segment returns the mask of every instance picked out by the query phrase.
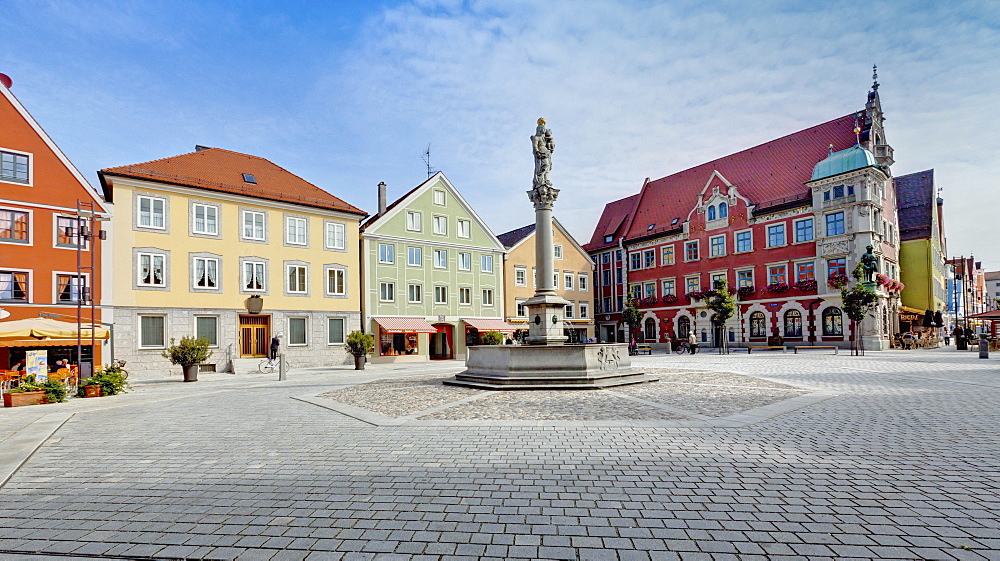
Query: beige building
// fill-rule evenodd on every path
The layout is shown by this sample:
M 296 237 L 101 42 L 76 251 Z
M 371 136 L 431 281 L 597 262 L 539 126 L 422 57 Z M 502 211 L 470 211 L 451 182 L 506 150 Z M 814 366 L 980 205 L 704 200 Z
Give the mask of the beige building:
M 595 337 L 592 305 L 593 297 L 591 286 L 593 262 L 587 253 L 557 220 L 553 219 L 553 237 L 555 248 L 554 272 L 558 294 L 570 303 L 565 309 L 565 333 L 570 343 L 584 342 Z M 497 236 L 508 250 L 504 263 L 505 311 L 507 323 L 526 330 L 528 321 L 523 303 L 534 295 L 537 285 L 535 266 L 536 260 L 535 225 L 531 224 Z

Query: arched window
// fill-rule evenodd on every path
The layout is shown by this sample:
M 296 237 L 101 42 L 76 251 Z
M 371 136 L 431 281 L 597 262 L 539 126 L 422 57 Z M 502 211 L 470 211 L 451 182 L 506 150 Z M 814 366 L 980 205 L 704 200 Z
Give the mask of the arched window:
M 728 207 L 727 203 L 723 202 L 719 204 L 719 218 L 726 218 L 728 215 Z
M 765 314 L 759 310 L 751 314 L 749 319 L 750 323 L 750 337 L 766 337 L 766 325 Z
M 710 206 L 708 209 L 708 215 L 707 219 L 711 221 L 716 219 L 716 210 L 715 206 Z
M 656 324 L 655 320 L 651 318 L 647 318 L 644 323 L 644 338 L 648 341 L 654 341 L 656 338 Z
M 787 311 L 784 315 L 784 329 L 785 337 L 802 337 L 802 320 L 801 311 L 793 309 Z
M 841 310 L 836 307 L 829 307 L 824 310 L 822 314 L 823 332 L 823 336 L 843 336 L 843 319 Z
M 677 323 L 678 329 L 678 338 L 682 339 L 686 339 L 690 336 L 691 325 L 690 320 L 687 316 L 683 316 L 678 319 Z

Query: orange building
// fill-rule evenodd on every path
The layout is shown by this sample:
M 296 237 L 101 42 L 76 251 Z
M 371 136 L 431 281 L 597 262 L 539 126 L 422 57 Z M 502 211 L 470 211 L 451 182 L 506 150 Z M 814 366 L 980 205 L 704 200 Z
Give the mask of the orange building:
M 10 78 L 0 73 L 0 321 L 35 318 L 42 314 L 52 314 L 55 319 L 75 323 L 80 312 L 85 325 L 102 321 L 101 242 L 98 234 L 102 219 L 108 216 L 104 201 L 12 93 Z M 33 340 L 0 342 L 0 370 L 22 360 L 27 349 L 46 349 L 49 361 L 65 359 L 77 364 L 77 341 L 73 340 Z M 93 353 L 94 364 L 101 364 L 103 342 L 91 351 L 90 339 L 83 342 L 82 357 L 85 364 Z

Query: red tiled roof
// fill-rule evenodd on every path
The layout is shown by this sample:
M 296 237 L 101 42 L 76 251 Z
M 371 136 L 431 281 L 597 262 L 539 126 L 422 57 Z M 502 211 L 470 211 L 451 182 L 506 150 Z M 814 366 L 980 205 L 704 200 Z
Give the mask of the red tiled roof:
M 645 235 L 652 223 L 657 230 L 668 227 L 675 218 L 679 218 L 678 226 L 684 222 L 713 173 L 717 171 L 738 189 L 739 193 L 756 205 L 805 194 L 805 183 L 810 180 L 814 165 L 828 156 L 830 144 L 837 150 L 846 149 L 857 142 L 854 134 L 855 118 L 854 113 L 830 121 L 647 183 L 641 191 L 626 237 L 631 238 Z M 605 230 L 605 226 L 599 223 L 592 243 Z
M 99 175 L 107 200 L 111 201 L 113 193 L 105 179 L 106 175 L 134 178 L 296 204 L 345 212 L 365 216 L 366 212 L 346 202 L 264 158 L 217 148 L 202 148 L 194 152 L 137 164 L 107 168 L 100 171 Z M 252 174 L 256 180 L 256 184 L 244 182 L 243 174 Z
M 605 207 L 592 236 L 591 241 L 582 247 L 587 251 L 596 251 L 617 244 L 617 238 L 625 234 L 624 230 L 628 223 L 634 209 L 636 202 L 639 198 L 639 193 L 608 203 Z M 604 238 L 608 235 L 615 235 L 615 242 L 605 243 Z

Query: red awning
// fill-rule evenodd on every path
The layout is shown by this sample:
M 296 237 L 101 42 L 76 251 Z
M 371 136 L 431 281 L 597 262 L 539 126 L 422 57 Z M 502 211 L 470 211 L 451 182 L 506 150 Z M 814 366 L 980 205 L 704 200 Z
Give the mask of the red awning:
M 422 318 L 384 317 L 375 317 L 374 319 L 386 332 L 436 333 L 438 330 Z
M 504 333 L 511 333 L 518 330 L 518 328 L 510 325 L 501 319 L 493 318 L 461 318 L 465 323 L 479 331 L 488 332 L 492 331 Z
M 983 312 L 966 316 L 969 319 L 975 319 L 1000 320 L 1000 310 L 991 310 L 989 311 Z

